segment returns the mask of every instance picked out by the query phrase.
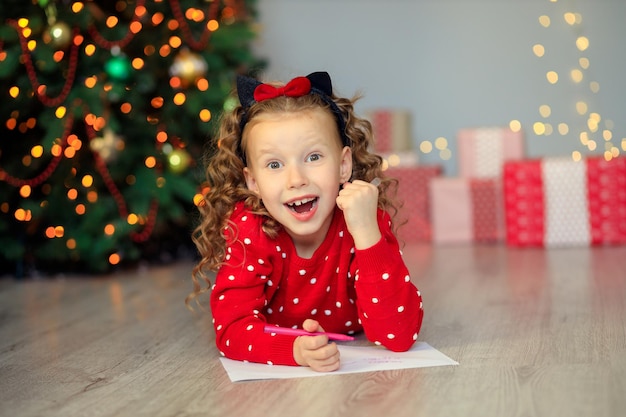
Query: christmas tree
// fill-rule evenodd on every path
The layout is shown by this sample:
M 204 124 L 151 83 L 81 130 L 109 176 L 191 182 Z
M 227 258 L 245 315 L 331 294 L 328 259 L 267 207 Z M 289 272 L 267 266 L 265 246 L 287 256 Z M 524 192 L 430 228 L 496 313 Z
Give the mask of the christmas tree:
M 191 248 L 190 234 L 195 222 L 195 206 L 202 194 L 202 156 L 212 151 L 206 147 L 222 110 L 233 105 L 232 90 L 236 73 L 258 71 L 264 64 L 252 55 L 250 45 L 254 37 L 254 0 L 164 0 L 144 1 L 1 0 L 0 7 L 0 153 L 0 263 L 1 272 L 24 275 L 34 272 L 76 271 L 103 272 L 144 259 L 161 259 L 176 256 L 181 247 Z

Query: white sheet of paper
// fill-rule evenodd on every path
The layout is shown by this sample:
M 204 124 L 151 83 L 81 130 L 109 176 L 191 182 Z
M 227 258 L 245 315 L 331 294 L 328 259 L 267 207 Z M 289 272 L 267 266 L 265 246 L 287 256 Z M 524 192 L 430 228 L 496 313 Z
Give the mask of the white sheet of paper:
M 408 352 L 393 352 L 379 346 L 360 346 L 338 345 L 341 357 L 341 365 L 339 370 L 328 373 L 322 373 L 314 371 L 307 367 L 270 365 L 253 363 L 247 363 L 224 358 L 219 358 L 232 382 L 248 380 L 279 379 L 309 377 L 378 371 L 440 366 L 453 365 L 459 365 L 457 362 L 435 349 L 425 342 L 417 342 Z

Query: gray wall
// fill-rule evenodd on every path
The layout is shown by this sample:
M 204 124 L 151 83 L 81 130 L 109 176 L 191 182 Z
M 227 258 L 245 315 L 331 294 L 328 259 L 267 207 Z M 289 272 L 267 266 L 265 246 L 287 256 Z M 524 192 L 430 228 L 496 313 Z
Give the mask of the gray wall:
M 453 156 L 444 162 L 437 152 L 419 155 L 420 164 L 442 164 L 447 175 L 457 175 L 456 132 L 465 127 L 508 125 L 513 118 L 521 122 L 526 135 L 526 154 L 531 157 L 593 153 L 579 142 L 579 133 L 586 129 L 588 114 L 581 116 L 575 110 L 576 102 L 582 100 L 588 104 L 589 112 L 598 112 L 602 118 L 601 129 L 611 128 L 613 137 L 608 146 L 615 145 L 623 154 L 622 141 L 626 134 L 626 0 L 416 0 L 259 0 L 260 36 L 255 46 L 256 54 L 270 61 L 263 78 L 284 80 L 318 70 L 329 71 L 338 94 L 350 96 L 359 91 L 365 95 L 356 107 L 360 112 L 376 107 L 409 109 L 413 118 L 413 139 L 416 149 L 421 141 L 446 137 Z M 590 64 L 581 83 L 575 84 L 569 76 L 571 70 L 579 67 L 579 57 L 588 57 Z M 533 134 L 533 124 L 538 121 L 552 124 L 554 131 L 550 136 Z M 581 14 L 582 22 L 574 26 L 568 25 L 562 15 L 568 11 Z M 582 53 L 575 47 L 575 40 L 582 34 L 590 40 L 590 47 Z M 555 86 L 547 83 L 546 74 L 550 69 L 558 72 L 560 80 Z M 546 54 L 541 59 L 534 55 L 532 48 L 537 42 L 545 46 Z M 605 151 L 605 141 L 599 133 L 592 136 L 598 144 L 595 154 Z M 553 113 L 546 119 L 539 114 L 539 107 L 545 104 L 551 107 Z M 538 18 L 543 15 L 550 16 L 552 24 L 547 28 L 541 26 Z M 563 136 L 556 130 L 559 122 L 569 125 L 569 133 Z M 591 81 L 599 82 L 600 90 L 595 94 L 588 88 Z

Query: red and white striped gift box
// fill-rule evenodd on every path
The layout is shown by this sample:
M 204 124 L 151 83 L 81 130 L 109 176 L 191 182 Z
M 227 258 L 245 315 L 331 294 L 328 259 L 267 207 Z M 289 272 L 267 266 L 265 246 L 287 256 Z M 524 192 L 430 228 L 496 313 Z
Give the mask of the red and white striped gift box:
M 626 244 L 626 158 L 617 158 L 607 161 L 600 157 L 590 157 L 578 163 L 568 158 L 546 158 L 538 160 L 507 162 L 504 168 L 504 185 L 507 244 L 514 246 L 542 246 L 549 247 L 612 244 Z
M 504 237 L 504 220 L 501 181 L 494 179 L 477 179 L 440 177 L 432 179 L 430 196 L 431 201 L 432 241 L 440 244 L 480 242 L 484 243 L 501 241 Z
M 374 137 L 374 151 L 377 153 L 393 153 L 409 151 L 412 149 L 411 117 L 409 111 L 403 110 L 379 109 L 375 109 L 365 113 L 371 123 Z
M 459 171 L 461 177 L 470 178 L 500 178 L 504 162 L 510 160 L 521 160 L 524 156 L 523 131 L 514 132 L 509 127 L 484 127 L 482 128 L 471 128 L 461 129 L 457 135 L 457 142 L 459 158 Z

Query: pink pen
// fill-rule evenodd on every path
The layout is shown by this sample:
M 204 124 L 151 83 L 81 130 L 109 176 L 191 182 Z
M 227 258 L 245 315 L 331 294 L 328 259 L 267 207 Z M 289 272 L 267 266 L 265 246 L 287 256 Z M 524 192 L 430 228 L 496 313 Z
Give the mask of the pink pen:
M 271 333 L 284 335 L 301 336 L 311 336 L 326 335 L 330 340 L 345 341 L 352 341 L 356 339 L 354 337 L 342 334 L 325 332 L 308 332 L 304 330 L 273 326 L 274 325 L 264 325 L 264 333 Z

